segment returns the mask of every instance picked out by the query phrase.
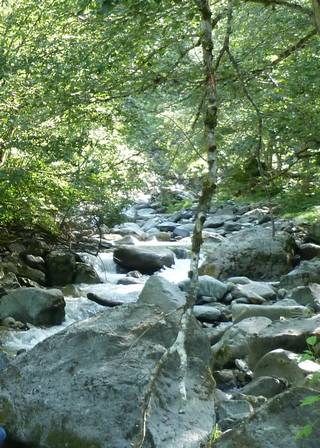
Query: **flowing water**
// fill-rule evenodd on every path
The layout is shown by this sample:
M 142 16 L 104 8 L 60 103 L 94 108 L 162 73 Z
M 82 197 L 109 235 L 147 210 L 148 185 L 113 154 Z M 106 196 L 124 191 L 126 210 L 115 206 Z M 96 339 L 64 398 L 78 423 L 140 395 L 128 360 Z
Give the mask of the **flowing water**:
M 63 329 L 75 322 L 89 318 L 100 312 L 104 311 L 105 307 L 87 299 L 87 293 L 91 292 L 109 299 L 128 303 L 136 301 L 146 281 L 149 277 L 145 275 L 140 278 L 141 284 L 126 285 L 116 284 L 120 279 L 126 276 L 126 274 L 117 272 L 117 266 L 113 260 L 113 256 L 112 252 L 98 254 L 100 255 L 96 257 L 89 254 L 81 254 L 83 259 L 94 267 L 103 283 L 91 285 L 83 284 L 74 286 L 74 295 L 65 295 L 66 306 L 65 310 L 66 314 L 65 321 L 60 325 L 47 328 L 34 327 L 27 331 L 7 331 L 2 340 L 4 348 L 9 352 L 13 353 L 23 349 L 29 350 L 34 346 L 41 341 Z M 186 259 L 175 259 L 175 265 L 171 268 L 166 268 L 156 274 L 166 278 L 169 282 L 177 283 L 187 278 L 187 273 L 189 269 L 190 260 Z M 166 248 L 169 246 L 164 243 L 160 243 L 161 247 Z

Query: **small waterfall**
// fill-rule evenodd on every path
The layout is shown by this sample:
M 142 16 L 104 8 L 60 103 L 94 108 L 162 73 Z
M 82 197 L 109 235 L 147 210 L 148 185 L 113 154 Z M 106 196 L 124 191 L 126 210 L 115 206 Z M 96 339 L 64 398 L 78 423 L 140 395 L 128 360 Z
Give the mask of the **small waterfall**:
M 158 275 L 165 278 L 168 281 L 176 284 L 188 278 L 188 272 L 190 268 L 190 259 L 175 259 L 175 266 L 174 264 L 172 268 L 166 268 L 161 271 Z
M 123 274 L 116 273 L 118 268 L 116 264 L 113 259 L 113 252 L 107 252 L 105 253 L 101 253 L 97 256 L 91 254 L 83 253 L 79 254 L 79 255 L 83 261 L 91 265 L 95 270 L 99 276 L 100 280 L 105 283 L 108 282 L 113 283 L 117 283 L 118 280 L 123 277 Z

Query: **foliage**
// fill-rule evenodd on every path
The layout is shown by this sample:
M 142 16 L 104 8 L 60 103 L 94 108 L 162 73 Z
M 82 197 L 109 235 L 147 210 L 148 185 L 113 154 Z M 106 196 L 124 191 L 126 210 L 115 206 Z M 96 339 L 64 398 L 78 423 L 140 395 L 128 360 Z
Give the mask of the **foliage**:
M 319 354 L 318 350 L 319 340 L 316 335 L 312 335 L 306 339 L 307 347 L 308 347 L 304 352 L 301 358 L 303 360 L 319 361 Z M 314 429 L 318 424 L 318 419 L 317 421 L 308 423 L 301 428 L 297 433 L 295 438 L 298 440 L 310 437 Z M 305 406 L 314 405 L 320 402 L 320 395 L 308 395 L 301 401 L 300 406 Z M 312 374 L 311 383 L 315 383 L 319 384 L 320 377 L 319 373 Z
M 205 162 L 201 149 L 204 75 L 202 69 L 199 36 L 199 17 L 195 3 L 184 0 L 142 0 L 106 1 L 84 0 L 59 2 L 55 0 L 13 2 L 13 0 L 0 1 L 0 194 L 0 219 L 3 224 L 40 225 L 58 231 L 59 220 L 67 214 L 76 214 L 85 207 L 112 219 L 112 211 L 134 196 L 136 190 L 143 188 L 149 191 L 163 182 L 184 182 L 188 187 L 199 189 Z M 225 52 L 217 72 L 219 115 L 217 133 L 220 190 L 226 196 L 247 194 L 256 191 L 265 198 L 268 183 L 268 194 L 277 200 L 278 195 L 299 191 L 304 202 L 315 192 L 319 181 L 320 89 L 318 78 L 320 63 L 318 48 L 319 40 L 308 12 L 309 2 L 300 0 L 298 8 L 293 9 L 283 4 L 267 7 L 264 2 L 235 2 L 230 43 L 230 49 L 239 67 L 238 73 Z M 226 31 L 226 0 L 213 4 L 215 57 L 221 51 Z M 257 114 L 249 100 L 247 92 L 253 97 L 263 119 L 261 154 L 257 154 Z
M 214 425 L 216 426 L 213 428 L 207 448 L 212 448 L 214 447 L 214 443 L 221 437 L 222 433 L 222 432 L 218 425 Z

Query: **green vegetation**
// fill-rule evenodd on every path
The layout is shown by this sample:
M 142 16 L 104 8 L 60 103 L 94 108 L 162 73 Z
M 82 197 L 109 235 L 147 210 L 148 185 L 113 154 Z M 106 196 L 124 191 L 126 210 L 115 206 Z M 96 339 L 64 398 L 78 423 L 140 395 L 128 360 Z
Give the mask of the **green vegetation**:
M 303 354 L 301 358 L 303 360 L 309 360 L 319 362 L 319 340 L 317 336 L 313 335 L 306 339 L 307 347 Z M 317 421 L 310 422 L 306 424 L 297 432 L 296 436 L 296 440 L 307 439 L 312 433 L 319 423 L 319 419 L 315 420 Z M 320 402 L 320 394 L 314 394 L 312 395 L 308 395 L 305 399 L 301 401 L 301 406 L 306 406 L 315 405 Z M 314 373 L 310 381 L 310 387 L 314 386 L 319 387 L 320 373 Z
M 214 443 L 221 437 L 222 433 L 222 432 L 218 425 L 215 425 L 215 426 L 211 434 L 210 439 L 208 443 L 208 444 L 207 448 L 214 448 Z
M 26 0 L 18 2 L 0 1 L 0 122 L 0 221 L 3 226 L 41 227 L 54 232 L 60 232 L 68 220 L 81 216 L 98 218 L 100 222 L 111 223 L 117 219 L 119 210 L 135 196 L 137 190 L 149 191 L 162 185 L 182 183 L 189 189 L 200 191 L 205 166 L 202 114 L 205 104 L 205 87 L 199 31 L 200 18 L 196 2 L 140 0 L 109 1 L 105 0 L 44 1 Z M 305 209 L 318 205 L 317 185 L 320 179 L 320 131 L 319 36 L 316 31 L 310 2 L 301 0 L 295 4 L 252 1 L 229 2 L 222 0 L 212 3 L 215 60 L 221 60 L 216 71 L 218 95 L 218 123 L 217 132 L 219 192 L 221 196 L 240 199 L 251 196 L 272 201 L 288 214 L 304 213 L 306 218 L 317 221 L 317 208 L 305 213 Z M 232 9 L 231 31 L 228 27 L 227 7 Z M 168 211 L 175 211 L 179 205 L 165 204 Z M 229 39 L 228 51 L 223 50 L 227 34 Z

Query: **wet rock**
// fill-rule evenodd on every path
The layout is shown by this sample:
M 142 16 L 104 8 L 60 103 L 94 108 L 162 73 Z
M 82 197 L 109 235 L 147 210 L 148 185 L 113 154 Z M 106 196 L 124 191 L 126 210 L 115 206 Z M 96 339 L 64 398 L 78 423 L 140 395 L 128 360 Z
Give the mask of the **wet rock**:
M 159 270 L 165 266 L 170 267 L 174 264 L 174 255 L 171 251 L 162 249 L 157 251 L 141 247 L 135 247 L 126 246 L 115 249 L 113 258 L 116 263 L 125 268 L 132 270 L 137 270 L 145 274 L 151 274 Z
M 78 283 L 94 284 L 101 283 L 101 280 L 98 274 L 93 267 L 87 264 L 79 262 L 78 261 L 75 265 L 75 271 L 73 279 L 73 283 L 80 284 Z
M 246 395 L 263 396 L 267 398 L 271 398 L 276 395 L 283 392 L 286 388 L 286 384 L 278 378 L 267 376 L 263 375 L 256 378 L 252 380 L 252 381 L 242 388 L 240 392 Z
M 90 300 L 102 306 L 111 307 L 119 306 L 124 304 L 126 302 L 119 300 L 113 299 L 109 297 L 104 297 L 98 294 L 88 292 L 87 295 L 88 300 Z
M 317 421 L 318 415 L 318 406 L 300 406 L 301 401 L 307 397 L 314 394 L 313 389 L 302 388 L 293 388 L 273 398 L 263 406 L 256 411 L 249 419 L 242 422 L 235 428 L 223 435 L 215 444 L 215 448 L 234 448 L 247 447 L 258 448 L 262 447 L 275 448 L 301 448 L 306 446 L 305 440 L 297 441 L 296 437 L 299 429 L 307 423 Z M 315 426 L 313 431 L 307 440 L 307 444 L 308 448 L 318 448 L 319 444 L 319 430 Z
M 75 270 L 76 262 L 75 255 L 69 252 L 57 251 L 52 251 L 47 255 L 46 260 L 47 274 L 48 284 L 51 286 L 64 286 L 70 283 L 72 283 Z
M 281 274 L 286 274 L 292 267 L 293 252 L 294 242 L 291 236 L 285 232 L 278 232 L 275 238 L 273 238 L 271 229 L 259 227 L 253 229 L 241 231 L 217 245 L 210 251 L 209 249 L 204 263 L 200 268 L 200 274 L 207 274 L 220 279 L 224 279 L 234 276 L 246 276 L 254 280 L 258 280 L 278 278 Z
M 45 272 L 45 262 L 43 258 L 44 257 L 27 254 L 23 254 L 23 257 L 22 257 L 24 261 L 29 267 Z
M 143 403 L 149 387 L 150 375 L 156 369 L 159 359 L 177 337 L 179 326 L 179 317 L 174 314 L 163 320 L 163 313 L 154 306 L 130 304 L 108 310 L 93 318 L 75 324 L 47 339 L 13 361 L 13 366 L 2 373 L 0 397 L 0 420 L 17 442 L 50 448 L 78 447 L 123 448 L 141 440 Z M 197 448 L 207 440 L 215 423 L 213 399 L 214 383 L 209 373 L 210 351 L 207 339 L 193 318 L 187 328 L 185 345 L 188 359 L 188 376 L 186 384 L 187 402 L 181 402 L 181 382 L 180 359 L 176 353 L 169 357 L 156 381 L 149 407 L 144 444 L 146 448 L 156 447 L 161 448 L 176 447 Z
M 156 275 L 152 275 L 147 281 L 138 298 L 138 303 L 152 304 L 156 305 L 163 311 L 167 313 L 180 307 L 185 304 L 185 295 L 175 284 L 171 283 L 162 277 Z
M 212 346 L 213 362 L 214 367 L 217 369 L 222 367 L 231 365 L 238 358 L 243 358 L 247 356 L 249 352 L 249 338 L 253 335 L 259 334 L 263 330 L 271 324 L 271 320 L 264 317 L 257 317 L 246 319 L 234 325 L 226 331 L 219 342 Z
M 4 319 L 10 316 L 11 317 L 24 323 L 30 323 L 34 325 L 45 326 L 56 325 L 61 324 L 65 316 L 65 302 L 61 291 L 56 289 L 47 290 L 35 288 L 20 288 L 11 292 L 5 296 L 1 297 L 0 302 L 0 319 Z
M 171 249 L 174 254 L 175 254 L 177 259 L 189 259 L 190 257 L 190 250 L 182 248 L 176 247 L 172 247 Z
M 28 324 L 26 324 L 20 321 L 15 320 L 15 319 L 10 316 L 2 320 L 1 325 L 2 325 L 13 330 L 28 330 L 29 328 Z
M 141 284 L 144 282 L 141 279 L 132 277 L 127 277 L 127 276 L 118 280 L 117 283 L 119 285 L 130 285 L 137 284 Z
M 131 271 L 126 274 L 126 277 L 132 277 L 137 279 L 142 277 L 142 276 L 141 272 L 140 272 L 136 270 L 135 271 Z

